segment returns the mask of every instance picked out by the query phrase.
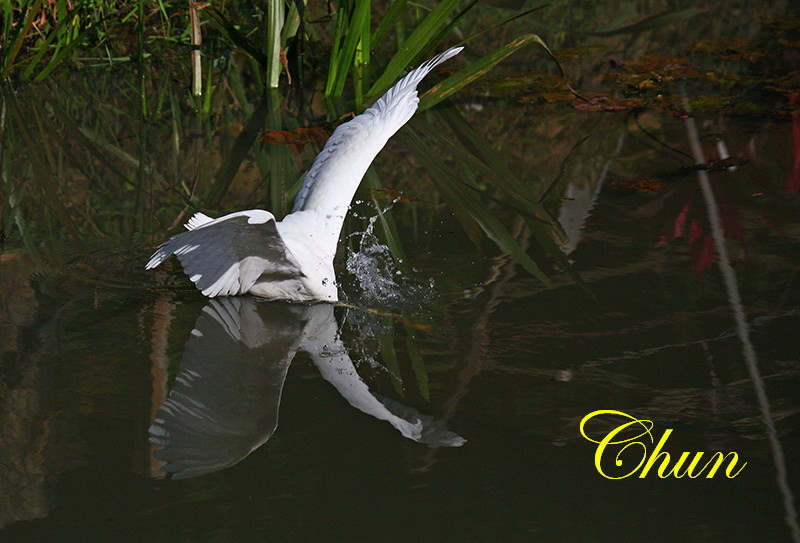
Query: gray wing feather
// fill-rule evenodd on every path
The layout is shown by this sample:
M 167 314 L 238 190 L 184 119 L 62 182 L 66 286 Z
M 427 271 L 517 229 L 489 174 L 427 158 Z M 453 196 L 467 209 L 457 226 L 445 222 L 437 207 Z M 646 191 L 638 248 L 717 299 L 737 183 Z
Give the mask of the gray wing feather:
M 257 224 L 249 224 L 247 216 L 239 216 L 188 231 L 174 236 L 160 246 L 147 265 L 147 269 L 154 268 L 173 254 L 178 257 L 187 275 L 206 296 L 234 295 L 246 293 L 263 274 L 278 278 L 303 276 L 298 265 L 280 237 L 274 220 Z

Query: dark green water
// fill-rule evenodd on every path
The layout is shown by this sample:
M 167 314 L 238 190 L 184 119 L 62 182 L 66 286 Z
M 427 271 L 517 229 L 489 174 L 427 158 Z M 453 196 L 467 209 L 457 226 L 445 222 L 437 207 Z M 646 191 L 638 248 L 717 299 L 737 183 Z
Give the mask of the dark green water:
M 787 540 L 789 536 L 774 456 L 735 330 L 733 312 L 717 265 L 696 272 L 686 236 L 656 248 L 664 224 L 630 217 L 653 197 L 600 192 L 572 257 L 597 301 L 569 283 L 547 291 L 505 257 L 486 261 L 466 242 L 449 239 L 447 228 L 431 234 L 431 250 L 419 255 L 418 275 L 436 277 L 435 297 L 422 312 L 409 311 L 413 325 L 338 308 L 344 347 L 352 344 L 358 371 L 372 391 L 445 421 L 449 429 L 468 440 L 462 447 L 432 448 L 405 438 L 389 425 L 353 408 L 322 376 L 309 355 L 299 353 L 275 386 L 276 354 L 287 350 L 278 340 L 249 354 L 223 333 L 188 357 L 190 333 L 207 302 L 192 290 L 164 288 L 138 271 L 148 250 L 140 247 L 123 258 L 102 247 L 80 271 L 35 274 L 21 250 L 3 252 L 2 519 L 7 540 L 402 540 L 639 539 L 717 541 Z M 798 218 L 780 206 L 782 186 L 770 193 L 731 203 L 748 245 L 730 241 L 734 269 L 767 398 L 780 440 L 789 488 L 798 488 L 798 328 Z M 747 465 L 736 478 L 692 479 L 603 479 L 594 468 L 594 445 L 579 436 L 579 420 L 596 409 L 616 409 L 653 422 L 655 436 L 674 428 L 665 451 L 736 451 Z M 213 419 L 221 412 L 227 429 L 190 443 L 212 456 L 269 428 L 282 389 L 276 429 L 270 440 L 233 467 L 185 480 L 165 480 L 148 444 L 148 425 L 186 363 L 206 380 L 197 393 Z M 244 326 L 261 326 L 294 342 L 302 326 L 281 305 Z M 756 166 L 711 175 L 720 199 L 758 174 Z M 664 207 L 702 204 L 694 177 L 676 182 Z M 117 284 L 99 284 L 90 274 L 93 267 L 115 266 Z M 775 141 L 785 141 L 787 125 L 775 126 Z
M 577 286 L 534 241 L 536 227 L 500 205 L 496 214 L 554 282 L 548 289 L 481 234 L 476 246 L 457 222 L 458 207 L 432 195 L 428 172 L 395 141 L 375 161 L 378 175 L 420 202 L 397 203 L 391 210 L 406 251 L 404 280 L 359 267 L 357 279 L 346 271 L 344 248 L 337 269 L 350 307 L 303 307 L 235 299 L 210 302 L 191 288 L 176 266 L 153 274 L 142 269 L 156 243 L 123 235 L 131 223 L 110 213 L 90 215 L 101 228 L 119 223 L 118 237 L 85 234 L 80 245 L 51 225 L 57 218 L 31 219 L 27 249 L 4 197 L 7 234 L 0 258 L 0 540 L 13 541 L 799 541 L 796 513 L 800 479 L 800 206 L 797 193 L 800 131 L 796 114 L 734 115 L 723 109 L 695 113 L 704 161 L 691 158 L 691 127 L 679 113 L 651 109 L 640 116 L 580 111 L 567 105 L 532 104 L 474 93 L 454 105 L 539 195 L 550 185 L 546 204 L 567 235 L 560 243 L 586 287 Z M 581 437 L 580 421 L 594 410 L 617 410 L 652 422 L 655 441 L 672 429 L 664 449 L 674 460 L 683 452 L 736 452 L 745 466 L 736 477 L 660 478 L 655 467 L 646 477 L 604 478 L 595 467 L 596 444 Z M 631 446 L 614 467 L 615 447 L 605 454 L 602 465 L 609 475 L 631 471 L 643 453 Z M 597 439 L 625 420 L 608 416 L 588 426 Z M 723 259 L 708 214 L 715 205 L 726 251 Z M 235 204 L 252 205 L 264 195 L 241 188 Z M 756 98 L 773 112 L 785 103 L 770 94 Z M 167 127 L 148 127 L 152 140 L 169 139 Z M 376 292 L 377 279 L 397 289 L 395 298 Z M 712 161 L 723 158 L 720 140 L 734 160 L 722 167 Z M 354 237 L 346 238 L 351 250 L 367 254 Z M 360 206 L 357 214 L 373 217 L 374 207 Z M 362 231 L 365 223 L 354 221 L 349 230 Z M 87 214 L 76 201 L 69 212 Z M 705 173 L 712 197 L 702 192 Z

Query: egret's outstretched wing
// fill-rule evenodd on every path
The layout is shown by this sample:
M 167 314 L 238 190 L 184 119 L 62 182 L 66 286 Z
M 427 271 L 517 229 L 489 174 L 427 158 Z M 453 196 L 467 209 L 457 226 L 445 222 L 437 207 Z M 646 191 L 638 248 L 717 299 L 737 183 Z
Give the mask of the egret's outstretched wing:
M 416 69 L 410 72 L 381 97 L 374 105 L 350 121 L 338 127 L 327 142 L 307 174 L 296 198 L 293 211 L 314 209 L 320 211 L 332 212 L 343 217 L 361 180 L 370 164 L 389 139 L 412 117 L 418 106 L 417 85 L 434 67 L 459 53 L 464 47 L 454 47 L 429 60 Z M 335 233 L 338 239 L 339 228 Z
M 332 265 L 342 225 L 353 197 L 370 164 L 389 139 L 412 117 L 418 106 L 417 85 L 434 67 L 459 53 L 464 48 L 454 47 L 431 59 L 405 76 L 365 112 L 337 128 L 311 167 L 296 198 L 293 212 L 277 225 L 273 215 L 263 210 L 242 211 L 216 219 L 200 214 L 194 215 L 186 225 L 189 231 L 173 237 L 161 246 L 146 265 L 147 270 L 157 266 L 173 253 L 179 258 L 187 274 L 206 297 L 250 293 L 268 298 L 302 301 L 336 301 L 335 276 Z
M 160 246 L 146 265 L 146 269 L 154 268 L 174 253 L 178 257 L 187 275 L 206 296 L 233 295 L 246 293 L 261 276 L 268 276 L 276 279 L 302 277 L 303 273 L 278 233 L 273 214 L 263 210 L 248 210 L 227 215 L 213 220 L 203 215 L 193 217 L 187 224 L 189 231 L 174 236 Z

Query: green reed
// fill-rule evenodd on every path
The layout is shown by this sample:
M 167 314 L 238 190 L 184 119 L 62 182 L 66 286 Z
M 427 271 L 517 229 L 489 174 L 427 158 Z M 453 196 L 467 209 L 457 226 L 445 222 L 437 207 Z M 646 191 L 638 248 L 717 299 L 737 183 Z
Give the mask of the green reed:
M 359 111 L 390 87 L 407 69 L 454 42 L 452 34 L 466 35 L 465 18 L 477 4 L 455 0 L 412 5 L 402 0 L 390 3 L 381 18 L 370 0 L 342 0 L 327 20 L 311 13 L 304 2 L 267 1 L 263 11 L 240 1 L 219 6 L 139 0 L 134 4 L 95 1 L 79 3 L 68 9 L 65 0 L 46 5 L 42 0 L 4 4 L 5 17 L 3 78 L 56 83 L 57 68 L 87 66 L 86 61 L 103 49 L 109 68 L 124 59 L 135 59 L 137 83 L 124 91 L 138 102 L 138 117 L 133 121 L 136 149 L 119 140 L 106 111 L 98 110 L 90 124 L 69 112 L 69 99 L 92 101 L 97 96 L 112 96 L 115 89 L 85 90 L 84 96 L 43 98 L 51 116 L 33 106 L 10 106 L 23 142 L 31 151 L 56 134 L 56 147 L 81 166 L 91 188 L 90 205 L 100 206 L 75 219 L 67 188 L 54 179 L 52 159 L 32 153 L 31 167 L 47 206 L 72 236 L 79 239 L 82 227 L 103 231 L 101 216 L 115 217 L 122 233 L 178 226 L 179 218 L 198 210 L 220 212 L 230 200 L 243 165 L 252 159 L 260 172 L 267 206 L 279 217 L 285 213 L 299 185 L 299 172 L 289 147 L 258 142 L 264 131 L 290 130 L 303 125 L 285 115 L 289 57 L 301 71 L 305 61 L 298 49 L 317 39 L 330 39 L 324 93 L 332 108 L 350 96 Z M 547 285 L 548 279 L 491 209 L 496 207 L 524 214 L 544 250 L 562 267 L 569 267 L 556 245 L 564 234 L 536 198 L 537 186 L 525 183 L 447 107 L 437 124 L 451 133 L 430 146 L 408 129 L 402 139 L 429 171 L 439 194 L 452 206 L 473 241 L 478 230 Z M 551 54 L 540 37 L 526 33 L 479 59 L 469 58 L 469 50 L 447 67 L 456 72 L 432 87 L 422 96 L 421 111 L 433 106 L 475 82 L 510 55 L 533 43 Z M 217 167 L 201 154 L 212 149 L 210 138 L 187 138 L 187 131 L 214 132 L 213 116 L 220 113 L 232 124 L 231 98 L 247 116 L 237 136 L 224 138 Z M 478 189 L 478 184 L 439 164 L 434 156 L 443 154 L 491 176 L 493 187 Z M 180 67 L 175 76 L 185 78 L 188 98 L 182 98 L 153 67 L 155 58 Z M 405 252 L 392 214 L 381 214 L 380 235 L 398 257 Z M 244 79 L 244 71 L 219 55 L 227 48 L 247 56 L 244 66 L 260 88 L 259 97 Z M 166 145 L 150 126 L 166 120 L 172 123 L 171 144 Z M 383 188 L 381 178 L 370 168 L 362 195 Z M 190 127 L 175 117 L 187 99 L 194 110 Z M 37 114 L 39 134 L 33 135 L 21 120 L 33 111 Z M 312 145 L 301 152 L 306 168 L 314 154 Z M 114 202 L 115 211 L 103 212 L 104 202 Z M 385 56 L 392 57 L 385 66 L 377 60 Z M 100 181 L 109 175 L 116 185 Z M 70 137 L 81 146 L 77 154 Z M 180 143 L 193 140 L 190 148 Z

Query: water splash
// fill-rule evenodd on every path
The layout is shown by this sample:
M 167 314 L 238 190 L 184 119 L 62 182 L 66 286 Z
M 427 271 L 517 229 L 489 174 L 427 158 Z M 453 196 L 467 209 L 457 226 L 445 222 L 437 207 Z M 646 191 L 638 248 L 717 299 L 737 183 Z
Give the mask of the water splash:
M 428 279 L 427 283 L 422 283 L 404 273 L 400 268 L 401 261 L 396 261 L 388 246 L 380 242 L 374 231 L 377 221 L 399 200 L 399 196 L 383 209 L 378 208 L 378 214 L 369 218 L 367 228 L 362 232 L 355 232 L 349 236 L 356 239 L 355 250 L 349 248 L 346 263 L 346 268 L 350 275 L 356 291 L 356 301 L 360 305 L 384 309 L 397 309 L 422 306 L 433 298 L 433 279 Z
M 376 222 L 400 199 L 396 198 L 386 208 L 377 208 L 377 214 L 369 216 L 365 230 L 350 235 L 353 248 L 348 250 L 346 261 L 347 275 L 342 277 L 347 286 L 339 291 L 346 301 L 363 309 L 352 308 L 346 311 L 344 321 L 347 330 L 350 353 L 357 365 L 367 363 L 372 369 L 388 373 L 394 381 L 402 385 L 401 377 L 381 364 L 381 352 L 388 348 L 386 342 L 395 335 L 399 315 L 412 313 L 418 317 L 425 307 L 430 305 L 434 297 L 434 281 L 428 278 L 418 279 L 416 270 L 402 266 L 403 262 L 395 258 L 390 248 L 381 242 L 375 233 Z
M 369 312 L 353 309 L 349 309 L 345 312 L 343 326 L 340 332 L 346 335 L 350 356 L 357 368 L 366 363 L 371 368 L 381 373 L 385 372 L 389 374 L 393 380 L 402 383 L 402 379 L 389 370 L 382 362 L 382 338 L 393 337 L 395 333 L 394 323 L 391 317 L 378 315 Z

